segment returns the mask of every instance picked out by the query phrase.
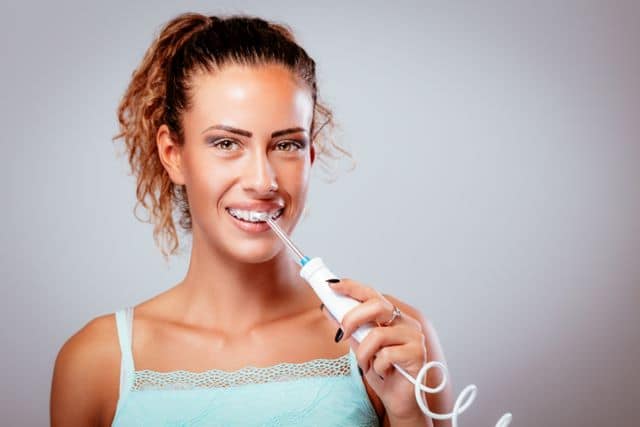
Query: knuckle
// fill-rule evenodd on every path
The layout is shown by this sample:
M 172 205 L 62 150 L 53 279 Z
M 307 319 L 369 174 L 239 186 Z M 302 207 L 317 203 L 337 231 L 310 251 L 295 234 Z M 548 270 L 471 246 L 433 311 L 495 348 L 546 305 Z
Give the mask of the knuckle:
M 420 321 L 417 319 L 407 314 L 403 313 L 404 320 L 415 330 L 418 332 L 422 333 L 423 332 L 423 328 Z
M 390 354 L 390 349 L 386 347 L 384 347 L 378 351 L 378 359 L 382 359 L 382 361 L 385 361 L 389 360 Z
M 378 342 L 383 339 L 384 333 L 385 333 L 384 328 L 380 327 L 375 327 L 377 328 L 373 328 L 369 334 L 370 335 L 373 341 Z
M 407 325 L 407 330 L 409 335 L 415 340 L 422 342 L 425 340 L 425 336 L 423 332 L 412 327 L 412 325 Z
M 384 300 L 380 299 L 376 299 L 375 302 L 375 306 L 378 311 L 382 311 L 386 309 L 386 304 Z

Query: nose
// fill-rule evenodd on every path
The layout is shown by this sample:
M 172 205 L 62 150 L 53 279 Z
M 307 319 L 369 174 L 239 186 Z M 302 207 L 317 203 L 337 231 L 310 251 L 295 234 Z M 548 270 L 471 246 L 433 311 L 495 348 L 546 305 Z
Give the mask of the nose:
M 275 170 L 272 166 L 266 153 L 262 151 L 255 152 L 250 156 L 244 169 L 243 180 L 243 187 L 245 191 L 251 192 L 258 196 L 264 196 L 269 194 L 278 190 Z

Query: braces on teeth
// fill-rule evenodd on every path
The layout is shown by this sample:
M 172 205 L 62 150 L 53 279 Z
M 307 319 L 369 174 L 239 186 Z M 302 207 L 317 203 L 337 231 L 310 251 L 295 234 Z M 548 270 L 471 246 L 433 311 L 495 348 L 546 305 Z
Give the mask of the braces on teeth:
M 281 215 L 283 208 L 277 210 L 270 213 L 266 212 L 250 211 L 245 211 L 229 208 L 228 210 L 231 215 L 236 218 L 242 220 L 250 222 L 265 222 L 269 216 L 273 219 L 275 219 Z

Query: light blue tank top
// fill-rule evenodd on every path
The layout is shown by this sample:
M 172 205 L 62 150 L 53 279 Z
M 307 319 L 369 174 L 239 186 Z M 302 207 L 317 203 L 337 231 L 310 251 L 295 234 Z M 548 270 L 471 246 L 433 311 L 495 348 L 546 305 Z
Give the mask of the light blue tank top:
M 133 309 L 129 307 L 115 313 L 117 329 L 122 356 L 121 365 L 119 398 L 112 426 L 147 426 L 160 427 L 197 426 L 345 426 L 380 427 L 379 420 L 368 396 L 360 375 L 353 350 L 337 359 L 316 359 L 301 363 L 283 363 L 272 366 L 258 368 L 250 366 L 231 372 L 216 370 L 201 372 L 180 371 L 162 372 L 146 370 L 136 371 L 134 367 L 131 344 Z

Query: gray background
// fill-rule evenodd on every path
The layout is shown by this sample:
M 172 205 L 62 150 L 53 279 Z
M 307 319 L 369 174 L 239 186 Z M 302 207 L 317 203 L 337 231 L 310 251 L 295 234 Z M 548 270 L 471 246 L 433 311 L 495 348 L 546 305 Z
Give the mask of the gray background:
M 470 382 L 480 387 L 477 400 L 460 418 L 461 426 L 493 426 L 504 411 L 514 412 L 513 426 L 577 426 L 638 425 L 632 406 L 640 399 L 639 383 L 640 219 L 640 142 L 640 5 L 636 2 L 509 2 L 425 3 L 259 2 L 233 0 L 213 2 L 16 2 L 0 6 L 2 166 L 5 200 L 0 214 L 2 290 L 2 425 L 46 425 L 53 360 L 64 341 L 92 318 L 144 300 L 175 284 L 186 272 L 188 253 L 165 264 L 152 239 L 152 227 L 133 218 L 134 180 L 111 138 L 116 132 L 115 109 L 132 73 L 159 27 L 180 11 L 245 12 L 289 23 L 318 65 L 320 91 L 342 125 L 339 138 L 351 148 L 359 166 L 330 185 L 314 174 L 309 200 L 310 215 L 297 228 L 296 241 L 310 254 L 322 256 L 336 273 L 371 285 L 417 306 L 437 326 L 457 394 Z

